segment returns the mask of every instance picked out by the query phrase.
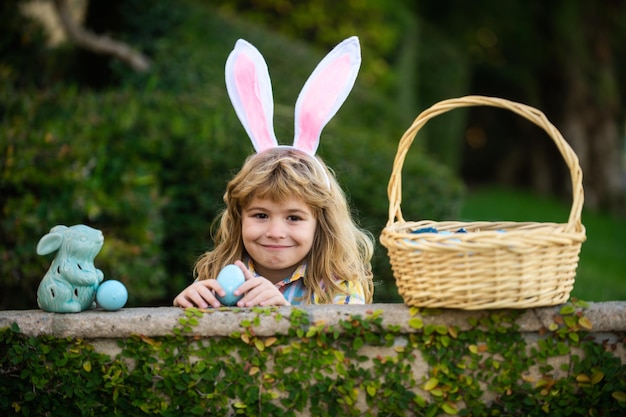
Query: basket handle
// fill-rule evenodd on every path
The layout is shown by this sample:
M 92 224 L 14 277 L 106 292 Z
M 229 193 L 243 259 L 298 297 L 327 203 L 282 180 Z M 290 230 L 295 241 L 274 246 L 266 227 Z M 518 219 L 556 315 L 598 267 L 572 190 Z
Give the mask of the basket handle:
M 545 130 L 550 137 L 555 143 L 570 170 L 572 186 L 573 201 L 566 229 L 569 232 L 580 231 L 582 226 L 581 216 L 584 199 L 584 195 L 582 183 L 582 171 L 575 153 L 554 125 L 548 121 L 544 113 L 532 107 L 500 98 L 481 96 L 466 96 L 464 97 L 444 100 L 437 103 L 420 113 L 400 140 L 388 186 L 389 212 L 388 227 L 394 223 L 394 219 L 404 222 L 401 210 L 402 189 L 401 182 L 401 173 L 406 155 L 418 131 L 425 125 L 428 120 L 448 111 L 456 108 L 478 106 L 492 106 L 507 109 L 522 116 Z

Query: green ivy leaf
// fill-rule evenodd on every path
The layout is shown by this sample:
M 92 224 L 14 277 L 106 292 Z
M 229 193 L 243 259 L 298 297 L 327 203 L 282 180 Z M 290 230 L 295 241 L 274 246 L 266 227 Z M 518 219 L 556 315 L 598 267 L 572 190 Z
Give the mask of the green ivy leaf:
M 583 300 L 575 299 L 571 299 L 572 303 L 577 307 L 583 308 L 587 308 L 589 307 L 589 303 Z
M 439 388 L 435 388 L 430 391 L 431 395 L 435 396 L 436 397 L 442 397 L 444 394 L 443 390 Z
M 587 317 L 583 316 L 579 318 L 578 323 L 581 327 L 587 329 L 587 330 L 591 330 L 593 327 L 591 322 Z
M 457 339 L 458 337 L 458 328 L 455 326 L 449 326 L 448 329 L 448 333 L 453 339 Z
M 626 402 L 626 392 L 618 391 L 616 391 L 611 394 L 614 399 L 621 403 Z
M 416 395 L 413 399 L 414 402 L 421 408 L 425 408 L 426 406 L 426 400 L 422 397 L 420 395 Z
M 450 415 L 454 415 L 458 414 L 458 411 L 455 405 L 451 403 L 447 402 L 442 405 L 442 409 L 446 414 Z
M 595 370 L 592 370 L 591 383 L 593 385 L 595 385 L 599 383 L 604 377 L 604 373 L 601 371 L 597 369 L 593 369 Z
M 435 330 L 438 334 L 442 335 L 446 335 L 448 332 L 448 327 L 445 325 L 437 325 L 435 326 Z
M 353 350 L 355 350 L 355 351 L 361 348 L 364 344 L 364 340 L 360 337 L 356 337 L 353 342 Z
M 413 317 L 409 319 L 408 323 L 411 328 L 416 329 L 422 329 L 424 325 L 423 320 L 419 317 Z
M 439 383 L 439 381 L 437 378 L 433 377 L 432 377 L 424 384 L 423 389 L 426 391 L 430 391 L 434 389 Z
M 265 345 L 263 341 L 257 338 L 254 339 L 254 344 L 257 349 L 257 350 L 261 351 L 261 352 L 265 350 Z
M 578 321 L 578 317 L 574 315 L 568 315 L 570 316 L 566 316 L 563 318 L 565 323 L 567 327 L 571 329 L 577 327 Z

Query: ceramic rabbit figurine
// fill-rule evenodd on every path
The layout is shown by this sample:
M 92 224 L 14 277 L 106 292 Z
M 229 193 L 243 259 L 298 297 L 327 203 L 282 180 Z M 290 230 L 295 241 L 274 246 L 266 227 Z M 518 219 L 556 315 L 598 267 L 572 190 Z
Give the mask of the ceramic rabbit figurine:
M 37 254 L 44 255 L 58 251 L 49 268 L 39 286 L 37 294 L 37 301 L 40 308 L 48 312 L 67 313 L 74 313 L 93 308 L 96 292 L 104 277 L 103 272 L 94 266 L 93 260 L 103 246 L 104 238 L 101 231 L 85 225 L 74 225 L 70 227 L 58 225 L 52 228 L 49 233 L 42 237 L 37 246 Z

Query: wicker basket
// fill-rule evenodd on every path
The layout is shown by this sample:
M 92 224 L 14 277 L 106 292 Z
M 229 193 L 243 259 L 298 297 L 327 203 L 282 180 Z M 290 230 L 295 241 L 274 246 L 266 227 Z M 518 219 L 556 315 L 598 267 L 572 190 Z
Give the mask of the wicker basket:
M 408 306 L 457 308 L 469 310 L 503 308 L 522 308 L 557 305 L 567 301 L 573 287 L 581 246 L 585 239 L 585 229 L 581 222 L 583 200 L 582 173 L 576 155 L 558 131 L 539 110 L 525 105 L 498 98 L 478 96 L 469 96 L 441 101 L 420 114 L 400 140 L 388 187 L 389 219 L 380 236 L 381 243 L 387 249 L 399 293 Z M 567 223 L 503 222 L 405 221 L 401 211 L 401 172 L 406 154 L 418 131 L 432 118 L 455 108 L 484 105 L 507 109 L 524 117 L 545 130 L 557 146 L 571 173 L 573 203 Z

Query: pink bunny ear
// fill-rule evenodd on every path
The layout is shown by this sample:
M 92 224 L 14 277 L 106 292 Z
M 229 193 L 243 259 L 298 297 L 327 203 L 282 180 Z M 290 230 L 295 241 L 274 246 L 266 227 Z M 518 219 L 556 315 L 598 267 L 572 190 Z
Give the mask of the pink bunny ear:
M 271 82 L 266 62 L 257 49 L 245 40 L 239 39 L 236 43 L 226 62 L 225 75 L 227 90 L 233 106 L 257 153 L 269 148 L 278 146 L 273 127 L 273 102 Z
M 321 131 L 342 105 L 353 87 L 358 73 L 361 61 L 359 40 L 354 36 L 343 41 L 334 48 L 318 65 L 305 84 L 296 102 L 295 115 L 295 122 L 294 147 L 312 155 L 316 152 L 319 143 Z

